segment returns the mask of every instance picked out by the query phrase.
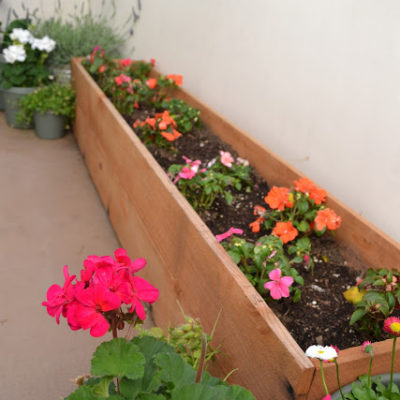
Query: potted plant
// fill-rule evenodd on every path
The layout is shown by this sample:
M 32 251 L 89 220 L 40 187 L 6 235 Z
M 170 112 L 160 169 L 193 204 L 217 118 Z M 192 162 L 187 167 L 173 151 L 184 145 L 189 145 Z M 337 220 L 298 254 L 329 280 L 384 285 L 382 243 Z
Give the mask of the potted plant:
M 102 9 L 98 14 L 94 14 L 90 8 L 85 12 L 85 4 L 83 7 L 75 8 L 74 14 L 68 19 L 61 15 L 62 12 L 60 2 L 54 12 L 54 16 L 44 20 L 36 18 L 34 31 L 35 35 L 42 36 L 47 35 L 53 38 L 57 43 L 57 48 L 49 55 L 49 64 L 57 81 L 62 84 L 69 84 L 71 76 L 70 61 L 72 57 L 81 57 L 85 56 L 91 52 L 94 46 L 99 45 L 109 53 L 112 57 L 119 57 L 123 46 L 124 46 L 128 32 L 119 30 L 112 26 L 115 15 L 115 5 L 113 4 L 114 10 L 111 16 Z M 131 17 L 123 24 L 126 27 Z
M 31 125 L 34 121 L 34 128 L 38 137 L 45 139 L 56 139 L 61 138 L 64 134 L 66 127 L 70 126 L 74 118 L 75 112 L 75 93 L 71 86 L 63 86 L 57 83 L 41 87 L 21 98 L 18 103 L 20 110 L 17 115 L 17 121 L 22 125 Z
M 233 379 L 252 390 L 256 397 L 261 398 L 268 391 L 272 398 L 290 399 L 296 396 L 301 399 L 320 399 L 324 389 L 315 377 L 319 367 L 310 361 L 283 325 L 238 269 L 211 232 L 192 209 L 126 122 L 82 66 L 80 60 L 73 60 L 73 74 L 77 91 L 77 115 L 74 132 L 96 187 L 120 241 L 135 255 L 144 245 L 154 268 L 146 275 L 163 288 L 164 302 L 154 305 L 154 316 L 159 326 L 167 326 L 174 323 L 174 310 L 177 298 L 191 314 L 198 314 L 207 329 L 222 308 L 216 340 L 222 342 L 230 357 L 219 360 L 218 367 L 222 375 L 235 367 L 240 367 Z M 246 158 L 271 185 L 289 185 L 303 176 L 294 168 L 185 91 L 179 88 L 175 96 L 200 110 L 202 119 L 220 138 L 237 150 L 241 157 Z M 328 205 L 344 220 L 336 236 L 341 246 L 341 251 L 364 262 L 364 266 L 394 265 L 400 263 L 400 248 L 396 243 L 327 192 Z M 344 359 L 342 366 L 348 374 L 347 380 L 356 378 L 366 361 L 360 360 L 359 352 L 355 347 L 342 351 Z M 387 341 L 376 345 L 383 359 L 390 357 L 391 347 Z M 334 366 L 326 368 L 326 379 L 333 385 L 336 381 Z M 117 76 L 121 87 L 128 89 L 130 83 L 122 74 Z M 154 70 L 148 80 L 148 87 L 156 83 L 158 75 Z M 99 73 L 104 70 L 104 63 L 95 67 Z M 168 118 L 162 118 L 162 126 L 168 125 Z M 174 127 L 169 124 L 170 134 L 174 134 Z M 135 106 L 133 101 L 125 107 Z M 264 366 L 269 365 L 267 373 Z
M 400 394 L 399 388 L 400 382 L 400 374 L 394 374 L 395 365 L 396 345 L 397 337 L 400 336 L 400 319 L 397 317 L 389 317 L 384 322 L 384 330 L 392 337 L 392 350 L 390 366 L 390 372 L 382 376 L 372 376 L 374 352 L 373 344 L 369 341 L 364 342 L 362 346 L 362 352 L 369 354 L 369 365 L 367 374 L 360 376 L 357 381 L 342 387 L 340 378 L 339 367 L 337 360 L 339 351 L 332 346 L 313 345 L 308 348 L 305 353 L 308 357 L 318 359 L 320 363 L 321 378 L 325 392 L 325 395 L 322 400 L 366 400 L 370 399 L 389 400 L 400 400 Z M 331 396 L 324 375 L 324 363 L 333 363 L 336 365 L 337 385 L 339 390 Z
M 71 329 L 90 329 L 90 334 L 95 337 L 102 337 L 110 330 L 114 339 L 98 345 L 91 362 L 91 376 L 77 378 L 78 388 L 65 400 L 96 399 L 112 398 L 121 400 L 137 398 L 146 399 L 173 399 L 177 400 L 194 399 L 211 400 L 216 398 L 229 400 L 236 398 L 244 400 L 255 400 L 250 392 L 238 386 L 229 386 L 221 380 L 213 377 L 204 371 L 207 354 L 207 336 L 203 333 L 201 325 L 188 317 L 186 323 L 169 331 L 173 339 L 158 333 L 156 338 L 153 332 L 142 331 L 140 335 L 132 340 L 132 329 L 147 317 L 143 303 L 154 303 L 158 298 L 159 290 L 135 274 L 146 266 L 146 260 L 142 258 L 131 260 L 124 249 L 117 249 L 113 256 L 90 256 L 85 259 L 80 278 L 68 274 L 68 266 L 64 266 L 64 283 L 62 287 L 56 284 L 51 285 L 47 292 L 47 301 L 43 302 L 49 314 L 59 323 L 61 315 L 65 317 Z M 125 337 L 118 337 L 118 333 L 127 326 Z
M 4 98 L 6 118 L 8 125 L 19 128 L 26 128 L 29 126 L 22 124 L 18 124 L 16 120 L 16 115 L 18 111 L 18 101 L 22 96 L 35 90 L 35 88 L 42 84 L 48 83 L 50 72 L 45 63 L 49 53 L 55 49 L 56 42 L 47 36 L 39 39 L 33 36 L 29 30 L 20 28 L 14 28 L 9 35 L 13 43 L 2 50 L 6 63 L 1 66 L 1 86 L 4 90 L 3 94 Z

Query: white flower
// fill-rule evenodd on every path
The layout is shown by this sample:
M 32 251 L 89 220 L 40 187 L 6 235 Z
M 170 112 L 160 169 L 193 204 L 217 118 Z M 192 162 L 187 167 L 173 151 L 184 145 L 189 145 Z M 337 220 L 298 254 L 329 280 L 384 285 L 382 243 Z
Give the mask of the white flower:
M 12 64 L 16 61 L 22 62 L 25 61 L 26 57 L 26 53 L 23 45 L 12 45 L 2 51 L 6 62 Z
M 32 49 L 37 49 L 41 51 L 45 51 L 49 53 L 55 49 L 56 43 L 54 40 L 47 36 L 45 36 L 41 39 L 34 38 L 33 42 L 32 43 Z
M 11 33 L 10 36 L 10 37 L 12 40 L 16 40 L 23 44 L 31 43 L 34 38 L 33 37 L 30 31 L 25 29 L 19 28 L 14 28 Z
M 248 166 L 249 165 L 249 161 L 246 159 L 240 158 L 242 157 L 237 157 L 236 161 L 238 165 L 243 164 L 244 166 Z
M 305 353 L 307 357 L 313 358 L 317 358 L 321 360 L 331 360 L 338 357 L 338 355 L 336 351 L 333 347 L 329 346 L 312 345 L 307 349 Z

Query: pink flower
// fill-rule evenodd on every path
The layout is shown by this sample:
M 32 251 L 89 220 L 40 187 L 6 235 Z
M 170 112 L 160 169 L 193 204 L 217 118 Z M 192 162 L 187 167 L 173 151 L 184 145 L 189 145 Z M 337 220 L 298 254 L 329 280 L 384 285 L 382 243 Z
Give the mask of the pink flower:
M 119 296 L 103 286 L 98 284 L 99 285 L 90 286 L 86 289 L 82 288 L 76 291 L 76 297 L 79 302 L 74 304 L 74 316 L 76 321 L 82 329 L 90 329 L 90 334 L 95 337 L 103 336 L 109 330 L 109 324 L 105 317 L 101 314 L 104 312 L 114 310 L 120 307 L 121 303 Z
M 152 67 L 155 67 L 156 63 L 156 61 L 153 57 L 151 60 L 150 58 L 150 62 L 152 65 Z
M 74 288 L 71 282 L 75 279 L 76 275 L 69 276 L 68 270 L 68 266 L 66 264 L 63 269 L 63 273 L 65 278 L 65 282 L 62 288 L 58 285 L 54 284 L 50 286 L 47 292 L 47 301 L 43 302 L 42 301 L 42 305 L 47 307 L 47 311 L 49 315 L 55 317 L 58 325 L 59 323 L 61 313 L 65 314 L 69 303 L 73 302 L 74 296 Z
M 373 352 L 373 347 L 371 341 L 365 341 L 364 343 L 363 341 L 362 348 L 362 352 L 371 354 L 372 356 Z
M 119 86 L 126 82 L 131 82 L 131 78 L 128 76 L 124 74 L 120 74 L 120 75 L 115 77 L 114 79 L 117 85 Z
M 89 282 L 92 277 L 98 269 L 103 269 L 103 268 L 112 270 L 116 266 L 116 261 L 112 257 L 108 256 L 104 256 L 100 257 L 95 255 L 89 256 L 83 262 L 84 267 L 81 271 L 81 280 L 84 282 Z
M 133 312 L 135 310 L 138 317 L 142 320 L 146 319 L 146 314 L 142 301 L 149 303 L 155 302 L 158 298 L 159 294 L 159 290 L 153 286 L 143 278 L 135 276 L 135 277 L 130 276 L 129 278 L 131 285 L 131 299 L 129 302 L 131 305 L 129 312 Z
M 234 160 L 230 153 L 228 152 L 220 151 L 220 155 L 221 155 L 220 159 L 221 163 L 227 167 L 232 167 L 232 162 L 233 164 Z
M 384 321 L 384 325 L 383 329 L 388 333 L 394 336 L 400 336 L 400 318 L 396 317 L 389 317 Z
M 132 274 L 137 272 L 145 267 L 147 262 L 144 258 L 138 258 L 133 261 L 132 261 L 130 257 L 127 256 L 127 252 L 125 249 L 121 248 L 116 250 L 115 249 L 114 255 L 116 259 L 116 260 L 119 264 L 120 268 L 125 268 Z
M 243 230 L 238 228 L 231 227 L 226 232 L 222 234 L 216 235 L 218 242 L 220 242 L 231 236 L 235 234 L 242 234 L 243 232 Z
M 281 270 L 278 268 L 271 271 L 268 275 L 271 281 L 265 283 L 263 288 L 270 290 L 270 294 L 273 299 L 278 300 L 282 297 L 289 297 L 289 288 L 293 282 L 293 277 L 289 276 L 285 276 L 281 279 Z
M 188 165 L 183 167 L 176 178 L 175 177 L 174 183 L 176 183 L 180 178 L 187 179 L 191 179 L 197 174 L 200 164 L 201 166 L 201 162 L 202 161 L 198 160 L 193 161 L 184 156 L 183 158 L 184 158 Z
M 303 259 L 307 266 L 308 264 L 309 266 L 310 260 L 310 259 L 309 255 L 305 254 L 303 258 Z
M 332 395 L 328 394 L 326 395 L 321 399 L 324 400 L 331 400 L 331 396 Z
M 124 67 L 127 67 L 131 65 L 132 64 L 132 60 L 128 58 L 129 59 L 121 59 L 120 61 L 120 65 Z

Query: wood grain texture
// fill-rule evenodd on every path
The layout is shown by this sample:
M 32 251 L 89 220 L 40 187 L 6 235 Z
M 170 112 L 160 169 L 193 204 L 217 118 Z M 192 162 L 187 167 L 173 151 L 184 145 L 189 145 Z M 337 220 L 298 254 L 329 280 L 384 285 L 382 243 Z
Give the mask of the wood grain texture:
M 74 133 L 100 197 L 121 243 L 132 257 L 146 257 L 149 266 L 143 270 L 143 276 L 160 289 L 160 300 L 154 304 L 154 317 L 157 324 L 165 328 L 183 320 L 175 301 L 180 302 L 188 315 L 200 318 L 206 330 L 210 331 L 219 312 L 221 316 L 215 337 L 217 343 L 221 343 L 227 356 L 219 356 L 215 369 L 223 376 L 235 368 L 240 368 L 230 380 L 251 389 L 258 399 L 265 399 L 266 393 L 270 399 L 321 399 L 318 368 L 304 354 L 285 328 L 272 312 L 219 244 L 206 226 L 170 181 L 154 159 L 76 59 L 72 63 L 73 81 L 77 91 L 77 114 Z M 184 91 L 180 90 L 179 96 L 201 110 L 203 120 L 224 140 L 230 143 L 242 156 L 247 158 L 268 181 L 280 185 L 288 185 L 301 174 L 256 141 L 230 124 Z M 370 241 L 375 241 L 390 254 L 384 256 L 394 265 L 399 258 L 400 247 L 345 206 L 330 196 L 331 207 L 339 205 L 346 214 L 339 212 L 344 218 L 350 218 L 349 233 L 340 235 L 345 247 L 358 251 L 359 241 L 367 248 Z M 356 348 L 343 351 L 341 355 L 343 370 L 353 377 L 365 372 L 360 350 Z M 383 366 L 390 355 L 387 343 L 380 345 L 379 365 Z M 327 374 L 329 387 L 336 388 L 336 380 L 329 365 Z M 362 248 L 362 259 L 367 254 Z

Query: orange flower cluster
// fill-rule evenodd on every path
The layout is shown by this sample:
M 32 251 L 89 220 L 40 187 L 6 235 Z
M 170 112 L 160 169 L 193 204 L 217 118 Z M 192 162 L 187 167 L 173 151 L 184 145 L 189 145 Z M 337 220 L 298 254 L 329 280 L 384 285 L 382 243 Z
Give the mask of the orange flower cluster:
M 313 199 L 315 203 L 315 204 L 319 205 L 323 203 L 322 202 L 326 201 L 326 197 L 327 193 L 324 189 L 320 188 L 313 182 L 310 179 L 306 178 L 302 178 L 297 181 L 294 181 L 295 186 L 295 190 L 299 191 L 309 196 L 309 198 Z
M 148 126 L 150 126 L 154 131 L 159 130 L 161 134 L 165 139 L 169 141 L 173 141 L 180 137 L 182 134 L 175 129 L 177 125 L 174 119 L 170 116 L 169 111 L 166 110 L 162 113 L 156 113 L 154 118 L 147 117 L 146 120 L 142 121 L 138 118 L 133 125 L 134 128 Z
M 318 231 L 322 231 L 325 227 L 329 230 L 335 230 L 340 227 L 341 221 L 341 217 L 336 215 L 336 214 L 332 209 L 326 208 L 322 210 L 319 210 L 315 219 L 315 227 Z
M 264 221 L 264 216 L 266 212 L 266 209 L 263 207 L 259 205 L 255 205 L 254 208 L 254 215 L 258 215 L 258 218 L 253 222 L 248 225 L 252 228 L 252 232 L 256 233 L 260 231 L 261 225 Z
M 277 209 L 283 211 L 286 207 L 290 208 L 293 207 L 293 198 L 290 194 L 289 188 L 283 187 L 277 187 L 275 185 L 264 199 L 267 204 L 273 209 Z
M 182 75 L 168 74 L 170 75 L 166 75 L 166 78 L 174 81 L 177 86 L 179 86 L 183 84 L 183 79 Z
M 284 244 L 285 244 L 297 237 L 298 233 L 297 229 L 293 226 L 291 222 L 277 222 L 272 232 L 273 235 L 276 236 L 280 237 L 280 238 Z

